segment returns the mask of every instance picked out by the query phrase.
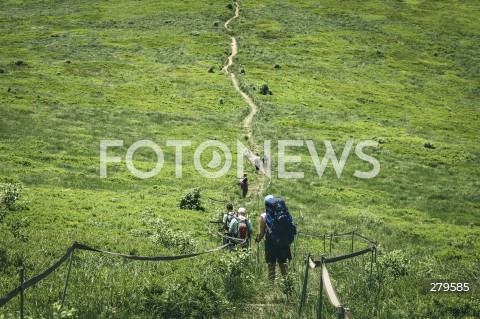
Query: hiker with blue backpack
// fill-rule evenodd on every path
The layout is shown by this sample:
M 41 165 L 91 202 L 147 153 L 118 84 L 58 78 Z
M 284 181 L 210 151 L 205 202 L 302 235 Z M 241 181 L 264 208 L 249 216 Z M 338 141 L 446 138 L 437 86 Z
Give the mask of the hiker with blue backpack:
M 232 220 L 229 226 L 229 231 L 233 234 L 235 238 L 242 239 L 243 243 L 239 246 L 243 248 L 248 247 L 250 238 L 253 233 L 253 228 L 249 219 L 246 215 L 246 210 L 243 206 L 238 209 L 237 217 Z
M 256 238 L 256 242 L 260 242 L 265 235 L 265 256 L 268 267 L 268 278 L 274 282 L 275 276 L 276 263 L 278 262 L 282 276 L 287 277 L 288 269 L 287 260 L 292 260 L 290 245 L 293 241 L 296 234 L 296 228 L 293 222 L 293 219 L 283 199 L 274 197 L 272 194 L 265 197 L 265 205 L 266 211 L 260 217 L 260 222 L 259 233 Z

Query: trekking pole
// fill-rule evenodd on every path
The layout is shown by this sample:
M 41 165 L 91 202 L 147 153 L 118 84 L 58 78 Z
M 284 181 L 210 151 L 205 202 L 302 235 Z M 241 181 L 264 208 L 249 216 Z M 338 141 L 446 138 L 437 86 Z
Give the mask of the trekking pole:
M 261 242 L 257 241 L 257 262 L 259 265 L 260 261 L 259 255 L 260 247 L 260 243 Z
M 293 244 L 293 254 L 292 258 L 293 256 L 292 266 L 293 266 L 295 262 L 296 250 L 298 238 L 298 236 L 295 236 Z
M 308 279 L 309 266 L 309 262 L 311 255 L 309 252 L 305 261 L 306 266 L 305 271 L 304 279 L 303 282 L 302 293 L 301 295 L 299 308 L 298 313 L 300 319 L 301 317 L 301 315 L 306 298 L 307 287 Z

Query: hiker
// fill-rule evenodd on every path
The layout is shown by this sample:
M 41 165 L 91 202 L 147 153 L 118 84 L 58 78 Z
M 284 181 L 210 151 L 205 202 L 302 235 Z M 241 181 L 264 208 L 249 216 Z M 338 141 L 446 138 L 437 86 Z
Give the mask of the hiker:
M 253 161 L 256 171 L 257 175 L 260 169 L 260 157 L 258 153 L 255 153 L 257 154 L 253 157 Z
M 223 222 L 222 226 L 223 230 L 223 234 L 226 236 L 232 236 L 232 233 L 230 233 L 229 228 L 230 224 L 236 217 L 233 208 L 233 206 L 230 202 L 226 207 L 228 212 L 224 214 L 222 222 Z M 224 237 L 223 238 L 223 245 L 229 243 L 229 240 Z
M 244 174 L 243 178 L 241 178 L 237 184 L 238 185 L 239 185 L 242 190 L 242 194 L 243 198 L 245 198 L 247 194 L 248 190 L 248 181 L 247 174 Z
M 286 278 L 288 271 L 287 261 L 292 259 L 290 247 L 296 233 L 296 228 L 293 223 L 293 219 L 284 201 L 280 198 L 276 198 L 271 195 L 267 195 L 264 200 L 265 202 L 266 212 L 260 215 L 260 220 L 259 233 L 256 238 L 257 243 L 261 241 L 265 235 L 265 256 L 268 267 L 268 276 L 271 281 L 274 281 L 276 264 L 278 262 L 282 276 Z
M 264 172 L 268 172 L 268 159 L 267 155 L 264 155 L 263 159 L 262 160 L 262 161 Z
M 246 210 L 244 207 L 240 207 L 236 218 L 232 220 L 229 226 L 229 231 L 233 234 L 235 238 L 242 239 L 245 241 L 241 246 L 243 248 L 249 247 L 249 239 L 253 233 L 253 228 L 249 219 L 246 215 Z

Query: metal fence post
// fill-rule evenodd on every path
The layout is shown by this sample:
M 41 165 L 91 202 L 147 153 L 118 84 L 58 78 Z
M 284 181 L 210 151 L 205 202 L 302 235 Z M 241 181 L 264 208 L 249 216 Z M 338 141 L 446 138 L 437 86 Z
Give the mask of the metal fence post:
M 317 319 L 322 319 L 323 301 L 323 272 L 324 256 L 321 257 L 320 273 L 320 277 L 319 294 L 319 298 L 317 314 Z
M 70 254 L 70 258 L 68 266 L 68 268 L 66 276 L 64 288 L 61 301 L 61 310 L 63 307 L 67 291 L 68 283 L 72 265 L 73 257 L 75 249 L 74 248 Z M 75 243 L 74 244 L 75 246 Z
M 332 244 L 333 236 L 331 233 L 330 238 L 330 256 L 332 253 Z
M 305 270 L 305 274 L 303 284 L 301 297 L 300 302 L 299 309 L 298 313 L 300 319 L 301 317 L 301 315 L 306 298 L 307 285 L 308 281 L 309 266 L 309 262 L 311 255 L 309 252 L 305 261 L 306 266 Z
M 354 245 L 355 231 L 352 231 L 352 240 L 351 249 L 351 253 L 355 252 L 354 251 Z
M 324 233 L 323 238 L 323 252 L 325 255 L 326 251 L 326 236 Z
M 344 319 L 345 317 L 345 310 L 342 305 L 339 305 L 337 309 L 337 319 Z
M 371 259 L 370 272 L 370 276 L 369 280 L 370 288 L 372 287 L 373 266 L 374 257 L 375 247 L 374 245 L 372 248 Z
M 24 317 L 24 291 L 23 287 L 24 279 L 24 268 L 22 267 L 19 268 L 20 284 L 20 318 L 23 319 Z

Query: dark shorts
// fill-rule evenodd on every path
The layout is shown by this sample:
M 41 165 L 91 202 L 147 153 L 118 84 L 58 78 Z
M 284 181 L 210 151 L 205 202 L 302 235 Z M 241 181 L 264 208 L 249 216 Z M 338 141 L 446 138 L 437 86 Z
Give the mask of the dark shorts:
M 271 242 L 267 239 L 265 242 L 265 258 L 267 263 L 286 263 L 287 259 L 290 260 L 292 259 L 291 251 L 289 246 L 282 247 L 276 246 Z

